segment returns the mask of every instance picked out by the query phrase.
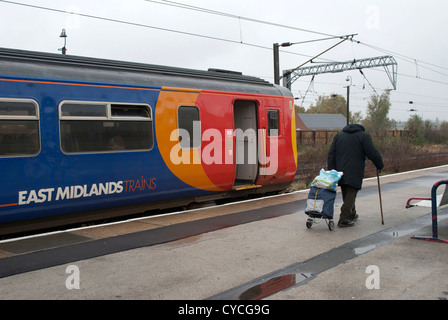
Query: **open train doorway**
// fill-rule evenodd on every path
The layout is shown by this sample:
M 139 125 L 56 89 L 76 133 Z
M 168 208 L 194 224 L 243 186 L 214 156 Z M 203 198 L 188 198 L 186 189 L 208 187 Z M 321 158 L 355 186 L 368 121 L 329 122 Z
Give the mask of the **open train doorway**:
M 250 185 L 253 185 L 256 180 L 258 172 L 258 167 L 257 148 L 258 144 L 257 137 L 257 104 L 255 101 L 243 100 L 236 100 L 234 103 L 234 122 L 236 147 L 235 151 L 236 155 L 236 173 L 234 185 L 234 188 Z

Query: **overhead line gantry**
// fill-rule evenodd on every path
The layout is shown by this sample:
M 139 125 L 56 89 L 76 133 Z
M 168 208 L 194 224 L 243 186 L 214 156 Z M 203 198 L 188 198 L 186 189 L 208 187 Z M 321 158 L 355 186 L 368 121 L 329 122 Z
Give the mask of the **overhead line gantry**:
M 351 61 L 327 63 L 315 66 L 303 67 L 283 71 L 283 86 L 284 86 L 291 90 L 291 84 L 299 78 L 299 77 L 327 73 L 336 73 L 351 70 L 361 70 L 366 68 L 383 67 L 393 86 L 394 90 L 396 90 L 397 78 L 397 63 L 394 57 L 390 56 L 382 56 L 378 57 L 351 60 Z

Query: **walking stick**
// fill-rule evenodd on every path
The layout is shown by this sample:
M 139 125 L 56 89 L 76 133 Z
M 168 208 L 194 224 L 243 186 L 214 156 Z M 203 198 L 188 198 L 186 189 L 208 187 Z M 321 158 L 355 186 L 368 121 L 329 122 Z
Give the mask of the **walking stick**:
M 381 216 L 381 220 L 383 226 L 384 224 L 383 211 L 382 207 L 382 203 L 381 194 L 380 185 L 379 174 L 380 170 L 378 170 L 376 171 L 377 175 L 378 188 L 380 204 Z

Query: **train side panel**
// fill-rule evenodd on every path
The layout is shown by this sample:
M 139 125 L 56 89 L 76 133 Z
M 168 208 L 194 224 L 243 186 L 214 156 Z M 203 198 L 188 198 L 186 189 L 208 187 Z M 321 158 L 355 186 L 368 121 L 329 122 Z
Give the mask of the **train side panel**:
M 0 96 L 11 101 L 20 101 L 24 99 L 36 102 L 39 106 L 40 139 L 41 143 L 38 155 L 3 155 L 0 159 L 2 178 L 0 184 L 1 201 L 0 206 L 0 222 L 36 218 L 79 211 L 86 211 L 100 208 L 127 205 L 173 198 L 180 196 L 195 196 L 205 192 L 180 181 L 169 169 L 159 154 L 159 147 L 155 136 L 151 149 L 139 151 L 63 152 L 61 146 L 59 108 L 66 101 L 83 103 L 112 102 L 119 104 L 148 105 L 154 117 L 155 111 L 161 88 L 149 88 L 141 89 L 96 85 L 81 86 L 72 84 L 37 83 L 32 81 L 2 81 Z M 103 126 L 111 126 L 105 120 Z
M 118 207 L 182 198 L 198 199 L 197 197 L 236 190 L 238 168 L 236 106 L 245 106 L 255 110 L 253 122 L 256 133 L 256 174 L 248 184 L 257 187 L 292 182 L 296 169 L 295 133 L 292 101 L 290 97 L 181 88 L 134 86 L 106 83 L 90 83 L 78 81 L 22 78 L 5 76 L 0 79 L 0 154 L 1 175 L 0 186 L 0 223 Z M 38 148 L 27 154 L 15 154 L 4 151 L 5 138 L 12 123 L 20 118 L 20 112 L 8 114 L 8 106 L 2 102 L 18 102 L 21 109 L 26 110 L 20 103 L 30 102 L 38 107 L 35 115 L 29 114 L 24 117 L 38 127 L 34 132 L 24 130 L 20 135 L 37 135 Z M 118 128 L 127 128 L 131 131 L 142 127 L 144 123 L 151 129 L 144 131 L 147 141 L 141 146 L 120 149 L 119 142 L 111 134 Z M 84 137 L 75 143 L 68 140 L 82 133 Z M 134 143 L 121 136 L 121 142 Z M 125 135 L 127 131 L 119 131 Z

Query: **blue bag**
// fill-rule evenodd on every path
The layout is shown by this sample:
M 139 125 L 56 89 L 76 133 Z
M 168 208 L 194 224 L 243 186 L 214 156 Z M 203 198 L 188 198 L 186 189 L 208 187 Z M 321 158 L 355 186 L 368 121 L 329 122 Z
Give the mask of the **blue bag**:
M 314 214 L 319 214 L 323 215 L 328 219 L 333 219 L 334 211 L 334 204 L 336 196 L 336 192 L 332 189 L 325 189 L 319 188 L 312 186 L 310 189 L 307 200 L 305 212 L 307 215 Z

